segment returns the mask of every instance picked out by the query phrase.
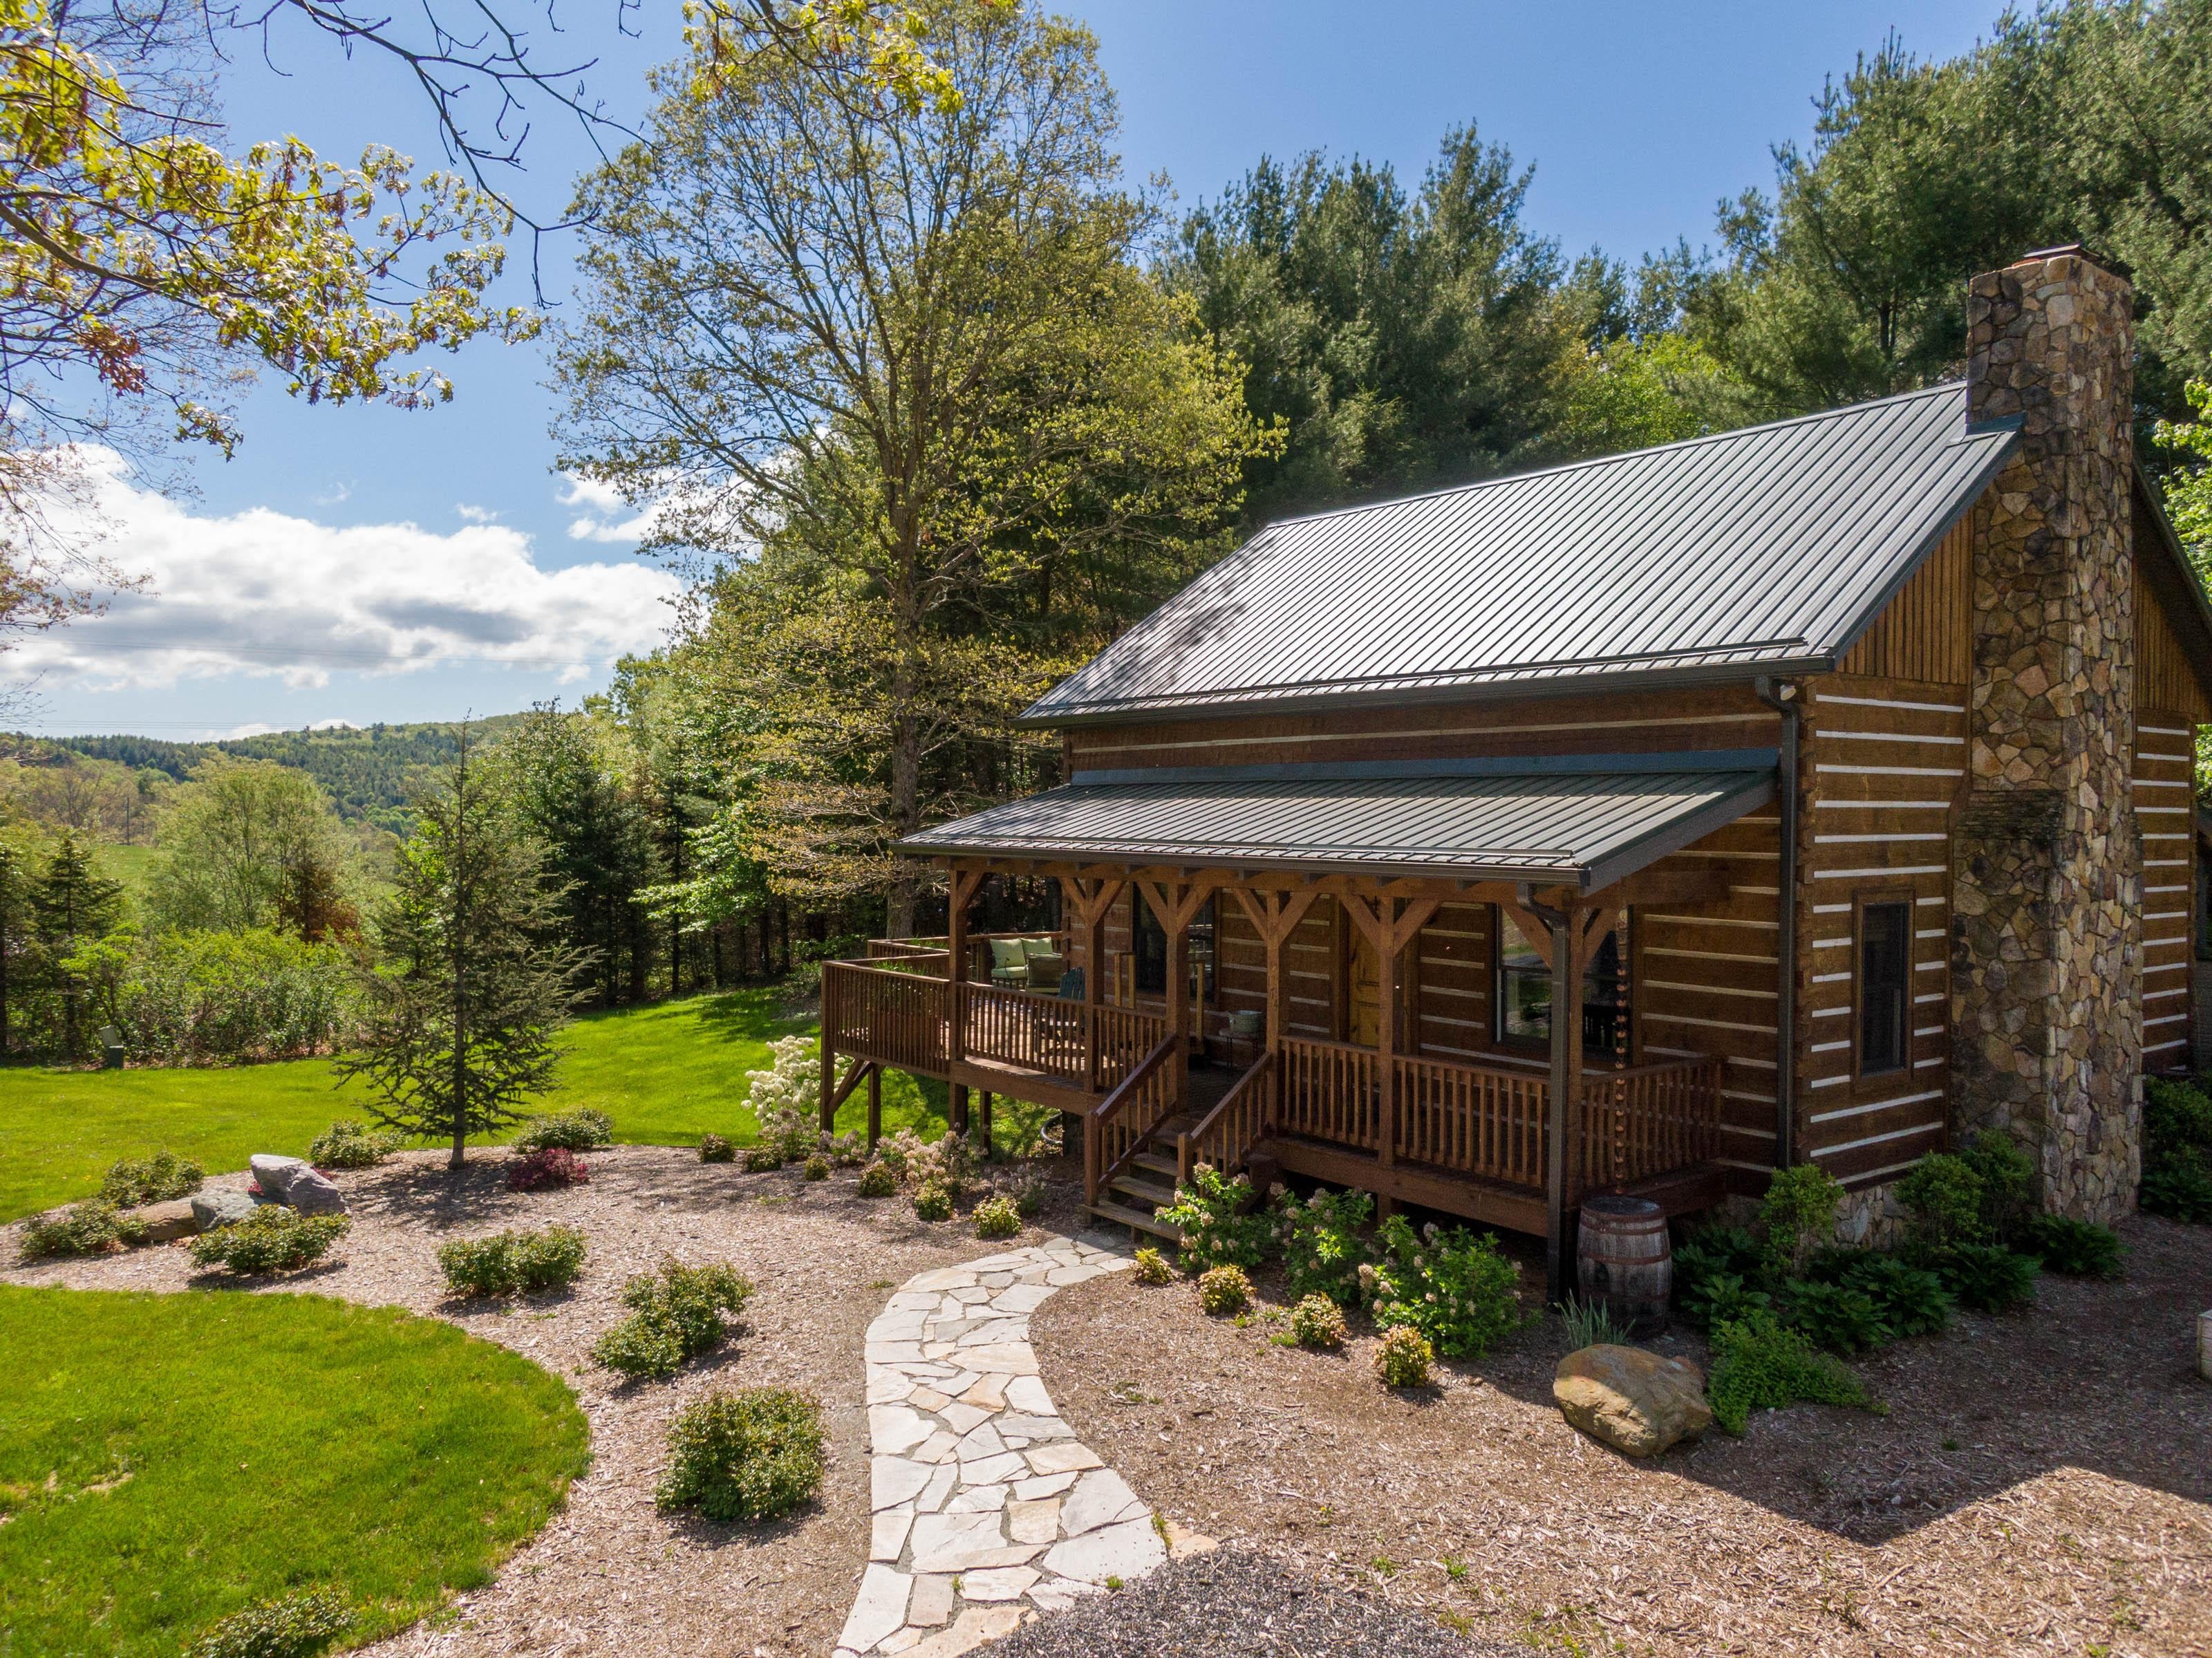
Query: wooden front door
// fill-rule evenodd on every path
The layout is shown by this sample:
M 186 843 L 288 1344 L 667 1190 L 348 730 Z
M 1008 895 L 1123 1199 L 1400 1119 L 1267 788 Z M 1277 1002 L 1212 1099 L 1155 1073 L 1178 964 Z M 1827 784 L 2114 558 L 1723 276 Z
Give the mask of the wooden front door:
M 1358 1045 L 1373 1048 L 1379 1047 L 1380 971 L 1375 947 L 1364 932 L 1356 927 L 1350 929 L 1347 973 L 1347 1015 L 1346 1040 Z

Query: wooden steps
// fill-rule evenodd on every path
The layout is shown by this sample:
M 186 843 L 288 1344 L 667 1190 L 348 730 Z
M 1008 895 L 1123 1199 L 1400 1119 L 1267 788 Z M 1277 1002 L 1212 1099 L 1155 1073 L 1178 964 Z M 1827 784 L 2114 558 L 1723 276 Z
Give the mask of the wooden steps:
M 1159 1221 L 1152 1212 L 1102 1199 L 1089 1207 L 1089 1212 L 1098 1220 L 1127 1225 L 1134 1232 L 1143 1232 L 1180 1247 L 1183 1237 L 1179 1230 Z

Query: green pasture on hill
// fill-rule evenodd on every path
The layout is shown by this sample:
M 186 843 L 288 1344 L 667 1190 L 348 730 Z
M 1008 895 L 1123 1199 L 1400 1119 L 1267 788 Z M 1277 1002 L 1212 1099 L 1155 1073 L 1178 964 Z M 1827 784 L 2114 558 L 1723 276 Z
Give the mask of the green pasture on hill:
M 14 1658 L 81 1658 L 87 1654 L 174 1658 L 217 1618 L 296 1590 L 333 1592 L 354 1612 L 344 1644 L 404 1628 L 453 1594 L 477 1587 L 555 1511 L 590 1460 L 586 1421 L 565 1385 L 520 1355 L 434 1320 L 299 1295 L 120 1293 L 0 1287 L 0 1649 Z
M 210 1070 L 131 1069 L 118 1071 L 0 1068 L 0 1222 L 92 1194 L 112 1161 L 164 1148 L 198 1159 L 210 1173 L 241 1168 L 255 1151 L 301 1155 L 335 1117 L 362 1114 L 368 1091 L 360 1082 L 338 1087 L 329 1061 L 313 1060 Z M 709 1130 L 744 1143 L 757 1134 L 744 1076 L 771 1064 L 768 1044 L 782 1034 L 813 1033 L 813 1020 L 785 1018 L 780 991 L 752 990 L 699 996 L 586 1016 L 565 1031 L 562 1087 L 544 1100 L 546 1110 L 593 1106 L 611 1115 L 617 1139 L 630 1143 L 691 1144 Z M 943 1122 L 944 1088 L 892 1073 L 885 1088 L 885 1129 Z M 860 1126 L 866 1108 L 857 1092 L 840 1114 L 841 1129 Z

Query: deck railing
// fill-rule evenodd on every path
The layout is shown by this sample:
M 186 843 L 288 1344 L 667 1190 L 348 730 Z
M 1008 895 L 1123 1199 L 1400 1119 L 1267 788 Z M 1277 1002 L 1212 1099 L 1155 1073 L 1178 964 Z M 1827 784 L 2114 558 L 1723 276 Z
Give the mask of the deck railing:
M 1582 1119 L 1578 1125 L 1570 1183 L 1577 1191 L 1628 1184 L 1712 1158 L 1717 1154 L 1721 1059 L 1711 1056 L 1609 1071 L 1588 1071 L 1583 1077 Z
M 1376 1150 L 1376 1082 L 1378 1057 L 1375 1050 L 1330 1040 L 1286 1037 L 1281 1042 L 1281 1101 L 1277 1125 L 1279 1131 L 1370 1151 Z
M 1545 1180 L 1544 1148 L 1548 1080 L 1541 1076 L 1422 1056 L 1396 1058 L 1395 1152 L 1399 1159 L 1540 1189 Z
M 1254 1145 L 1264 1137 L 1278 1055 L 1265 1051 L 1200 1122 L 1177 1137 L 1178 1179 L 1188 1183 L 1194 1168 L 1202 1162 L 1226 1171 L 1243 1163 Z
M 965 984 L 957 988 L 966 1006 L 966 1054 L 970 1058 L 1041 1072 L 1076 1086 L 1083 1086 L 1085 1070 L 1085 1009 L 1083 1003 L 1017 990 L 978 984 Z
M 902 1069 L 943 1075 L 949 1063 L 948 1037 L 952 986 L 945 979 L 899 970 L 891 966 L 834 962 L 823 964 L 822 1025 L 825 1051 L 875 1060 Z
M 1176 1043 L 1171 1036 L 1162 1039 L 1086 1117 L 1085 1143 L 1086 1202 L 1093 1204 L 1130 1165 L 1152 1131 L 1174 1111 L 1177 1067 L 1174 1064 Z

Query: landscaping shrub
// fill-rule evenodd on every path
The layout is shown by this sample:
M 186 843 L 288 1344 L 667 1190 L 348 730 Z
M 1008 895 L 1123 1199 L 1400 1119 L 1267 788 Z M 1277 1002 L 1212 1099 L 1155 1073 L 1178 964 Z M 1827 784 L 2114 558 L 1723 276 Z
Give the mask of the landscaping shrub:
M 824 1436 L 819 1405 L 806 1396 L 785 1389 L 754 1388 L 731 1393 L 715 1392 L 685 1405 L 669 1429 L 667 1466 L 655 1490 L 656 1504 L 664 1510 L 690 1508 L 714 1521 L 760 1521 L 786 1515 L 811 1499 L 819 1489 L 824 1472 Z
M 991 1197 L 977 1205 L 973 1213 L 975 1235 L 980 1239 L 994 1240 L 1013 1237 L 1020 1231 L 1021 1219 L 1011 1198 L 1002 1195 Z
M 1911 1226 L 1915 1242 L 1923 1251 L 1941 1251 L 1954 1244 L 1980 1240 L 1984 1236 L 1982 1182 L 1973 1166 L 1960 1155 L 1934 1151 L 1922 1157 L 1897 1185 L 1896 1195 L 1911 1218 Z
M 1293 1308 L 1290 1316 L 1291 1333 L 1300 1347 L 1325 1351 L 1342 1347 L 1349 1334 L 1343 1312 L 1336 1301 L 1326 1295 L 1316 1293 L 1304 1295 Z
M 556 1226 L 537 1230 L 507 1231 L 477 1239 L 454 1240 L 441 1247 L 437 1257 L 450 1290 L 457 1294 L 496 1296 L 539 1291 L 568 1285 L 579 1274 L 587 1254 L 584 1234 L 574 1228 Z
M 1807 1163 L 1775 1171 L 1761 1205 L 1760 1220 L 1766 1234 L 1768 1251 L 1783 1268 L 1794 1274 L 1813 1252 L 1832 1242 L 1844 1190 L 1839 1181 L 1816 1165 Z
M 204 1170 L 198 1162 L 163 1149 L 145 1159 L 121 1159 L 112 1165 L 103 1179 L 100 1197 L 109 1204 L 125 1208 L 181 1198 L 199 1191 L 204 1180 Z
M 744 1166 L 746 1172 L 752 1173 L 774 1171 L 781 1167 L 784 1161 L 780 1150 L 775 1147 L 766 1145 L 757 1145 L 747 1149 L 744 1155 Z
M 699 1160 L 703 1163 L 729 1163 L 735 1160 L 737 1149 L 728 1139 L 716 1133 L 706 1132 L 702 1135 L 698 1147 Z
M 1025 1220 L 1035 1217 L 1042 1210 L 1046 1192 L 1044 1181 L 1040 1178 L 1032 1176 L 1020 1179 L 1012 1187 L 1012 1198 L 1017 1214 Z
M 191 1238 L 189 1247 L 193 1261 L 203 1269 L 220 1265 L 244 1277 L 300 1268 L 319 1259 L 335 1242 L 350 1229 L 351 1221 L 343 1215 L 307 1216 L 276 1204 L 261 1206 L 240 1221 Z
M 1770 1276 L 1771 1262 L 1764 1243 L 1746 1229 L 1731 1227 L 1711 1227 L 1694 1234 L 1673 1251 L 1674 1290 L 1677 1308 L 1691 1323 L 1701 1328 L 1740 1317 L 1752 1307 L 1767 1305 L 1771 1296 L 1759 1286 Z
M 512 1142 L 515 1149 L 526 1152 L 559 1149 L 576 1152 L 608 1147 L 613 1143 L 613 1124 L 608 1113 L 588 1107 L 537 1117 Z
M 1372 1216 L 1373 1200 L 1368 1192 L 1354 1190 L 1338 1192 L 1319 1190 L 1303 1202 L 1286 1191 L 1278 1195 L 1272 1216 L 1274 1243 L 1283 1259 L 1289 1288 L 1295 1296 L 1322 1295 L 1341 1306 L 1353 1305 L 1360 1296 L 1359 1268 L 1371 1261 L 1371 1252 L 1362 1233 Z
M 1419 1387 L 1430 1385 L 1435 1354 L 1431 1344 L 1414 1327 L 1401 1325 L 1385 1331 L 1374 1357 L 1375 1371 L 1385 1385 L 1393 1387 Z
M 1170 1283 L 1176 1275 L 1165 1256 L 1156 1247 L 1148 1246 L 1138 1248 L 1134 1256 L 1133 1276 L 1138 1283 L 1148 1285 L 1161 1285 Z
M 1601 1302 L 1586 1301 L 1571 1295 L 1561 1309 L 1564 1331 L 1571 1351 L 1601 1344 L 1627 1344 L 1631 1339 L 1631 1331 L 1614 1319 L 1611 1308 Z
M 532 1192 L 562 1188 L 589 1182 L 589 1166 L 567 1148 L 551 1147 L 533 1151 L 510 1167 L 507 1184 L 516 1192 Z
M 1784 1327 L 1771 1313 L 1757 1310 L 1743 1320 L 1716 1324 L 1711 1337 L 1713 1361 L 1706 1392 L 1717 1424 L 1732 1436 L 1742 1435 L 1752 1409 L 1784 1407 L 1798 1400 L 1866 1408 L 1870 1402 L 1858 1378 L 1837 1359 L 1816 1350 L 1802 1332 Z
M 1954 1303 L 1937 1274 L 1891 1254 L 1859 1250 L 1833 1252 L 1838 1259 L 1832 1270 L 1819 1275 L 1837 1284 L 1864 1293 L 1871 1300 L 1888 1339 L 1936 1333 L 1948 1326 Z
M 826 1180 L 831 1173 L 831 1165 L 828 1157 L 818 1153 L 807 1157 L 802 1166 L 802 1173 L 805 1179 L 811 1182 Z
M 312 945 L 285 933 L 259 929 L 237 932 L 188 930 L 163 932 L 139 947 L 118 988 L 117 1021 L 133 1058 L 177 1065 L 216 1064 L 308 1055 L 342 1046 L 358 1023 L 359 1004 L 354 962 L 347 947 L 333 941 Z
M 1198 1276 L 1198 1290 L 1202 1309 L 1210 1316 L 1225 1316 L 1245 1311 L 1252 1300 L 1252 1285 L 1242 1266 L 1225 1265 L 1213 1267 Z
M 654 1274 L 636 1276 L 625 1282 L 622 1302 L 633 1310 L 630 1317 L 605 1333 L 591 1351 L 598 1362 L 634 1379 L 669 1377 L 688 1359 L 718 1347 L 726 1336 L 723 1314 L 738 1315 L 754 1291 L 750 1282 L 725 1265 L 693 1268 L 668 1259 Z
M 890 1197 L 896 1192 L 898 1182 L 896 1176 L 887 1163 L 878 1161 L 869 1164 L 863 1169 L 857 1184 L 858 1192 L 863 1198 L 879 1198 Z
M 920 1151 L 922 1143 L 910 1129 L 902 1129 L 878 1142 L 876 1160 L 889 1168 L 898 1181 L 904 1182 L 909 1176 L 913 1157 Z
M 343 1600 L 327 1590 L 307 1590 L 290 1594 L 229 1615 L 209 1627 L 188 1649 L 188 1658 L 312 1658 L 343 1634 L 353 1620 Z
M 2038 1258 L 2044 1270 L 2070 1277 L 2111 1278 L 2118 1277 L 2126 1249 L 2115 1232 L 2102 1225 L 2062 1216 L 2039 1215 L 2029 1218 L 2019 1230 L 2022 1252 Z
M 2143 1129 L 2142 1175 L 2139 1199 L 2143 1210 L 2172 1219 L 2196 1223 L 2212 1223 L 2212 1100 L 2197 1085 L 2153 1079 L 2147 1083 Z
M 404 1137 L 397 1131 L 377 1129 L 360 1119 L 338 1119 L 310 1143 L 307 1159 L 317 1167 L 325 1169 L 356 1169 L 377 1166 L 400 1147 Z
M 1271 1228 L 1267 1215 L 1251 1210 L 1254 1192 L 1249 1178 L 1241 1174 L 1232 1179 L 1202 1163 L 1194 1169 L 1190 1184 L 1177 1186 L 1174 1204 L 1159 1212 L 1158 1219 L 1178 1228 L 1182 1235 L 1181 1265 L 1184 1272 L 1196 1274 L 1225 1265 L 1249 1268 L 1260 1265 Z
M 948 1220 L 953 1213 L 954 1204 L 952 1194 L 943 1186 L 931 1180 L 918 1186 L 914 1198 L 915 1212 L 918 1219 L 930 1223 Z
M 918 1186 L 935 1186 L 942 1189 L 950 1199 L 957 1201 L 974 1186 L 977 1179 L 977 1161 L 974 1146 L 965 1137 L 950 1131 L 934 1142 L 915 1141 L 906 1153 L 908 1173 Z
M 1929 1253 L 1925 1262 L 1959 1302 L 1978 1312 L 1997 1314 L 2032 1301 L 2039 1265 L 2034 1257 L 2014 1253 L 1999 1245 L 1962 1241 Z
M 818 1118 L 821 1082 L 821 1062 L 817 1041 L 793 1034 L 770 1042 L 771 1068 L 747 1072 L 749 1097 L 759 1130 L 759 1147 L 775 1153 L 778 1163 L 800 1161 L 817 1149 L 821 1138 Z
M 34 1217 L 25 1224 L 20 1251 L 24 1260 L 86 1256 L 105 1253 L 131 1239 L 114 1205 L 102 1198 L 75 1204 L 52 1218 Z
M 1791 1280 L 1784 1286 L 1788 1301 L 1787 1320 L 1790 1327 L 1802 1333 L 1818 1347 L 1848 1356 L 1887 1344 L 1894 1336 L 1873 1298 L 1863 1289 L 1846 1283 Z
M 1514 1264 L 1498 1253 L 1495 1235 L 1429 1225 L 1418 1236 L 1403 1216 L 1391 1216 L 1378 1228 L 1382 1260 L 1360 1272 L 1361 1282 L 1370 1292 L 1370 1314 L 1380 1327 L 1410 1326 L 1424 1335 L 1437 1351 L 1449 1357 L 1478 1357 L 1523 1322 L 1516 1295 L 1519 1274 Z
M 1983 1235 L 2010 1242 L 2027 1216 L 2034 1187 L 2035 1167 L 2032 1158 L 2008 1136 L 1994 1129 L 1978 1131 L 1960 1156 L 1976 1177 L 1979 1188 L 1979 1212 Z

